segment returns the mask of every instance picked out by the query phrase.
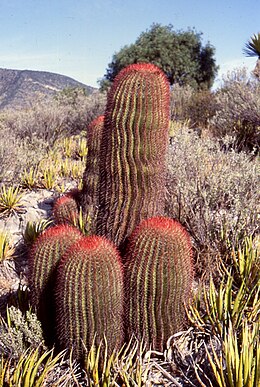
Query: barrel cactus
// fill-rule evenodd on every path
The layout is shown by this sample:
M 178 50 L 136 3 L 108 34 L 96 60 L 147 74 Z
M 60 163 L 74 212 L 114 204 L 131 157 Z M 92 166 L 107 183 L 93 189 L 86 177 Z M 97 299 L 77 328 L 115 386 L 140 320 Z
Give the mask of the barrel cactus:
M 52 342 L 54 339 L 54 327 L 55 323 L 54 310 L 54 301 L 53 292 L 56 275 L 57 265 L 61 257 L 65 252 L 67 248 L 71 246 L 77 240 L 82 237 L 82 233 L 75 228 L 67 225 L 58 225 L 44 231 L 36 240 L 33 245 L 30 252 L 28 264 L 29 264 L 29 283 L 32 306 L 35 308 L 39 319 L 41 321 L 47 342 Z
M 82 192 L 80 196 L 80 204 L 86 217 L 91 219 L 91 233 L 95 233 L 96 225 L 96 217 L 98 208 L 99 194 L 98 187 L 100 171 L 100 146 L 104 125 L 104 115 L 101 115 L 92 121 L 89 126 L 87 132 L 87 140 L 88 154 L 87 159 L 86 166 L 83 177 L 83 185 Z
M 53 217 L 56 224 L 68 224 L 74 226 L 77 222 L 77 220 L 79 216 L 78 201 L 78 197 L 80 192 L 76 189 L 73 190 L 55 200 L 53 208 Z
M 172 334 L 182 329 L 185 315 L 184 303 L 188 302 L 192 284 L 193 272 L 192 252 L 190 239 L 188 234 L 185 230 L 177 221 L 162 217 L 155 217 L 142 221 L 129 238 L 127 248 L 125 268 L 126 318 L 126 328 L 128 337 L 134 334 L 154 349 L 162 351 L 167 340 Z
M 169 111 L 169 84 L 165 75 L 157 66 L 146 63 L 140 63 L 127 66 L 116 77 L 108 96 L 100 147 L 99 159 L 100 171 L 98 186 L 99 193 L 96 229 L 94 233 L 105 236 L 111 240 L 118 246 L 122 246 L 126 238 L 141 220 L 151 216 L 162 215 L 164 210 L 166 152 L 168 143 Z M 82 193 L 82 200 L 88 201 L 83 197 L 87 195 L 87 183 Z
M 80 360 L 84 359 L 85 349 L 89 350 L 95 340 L 97 347 L 105 336 L 110 353 L 115 349 L 121 346 L 123 339 L 123 269 L 118 251 L 112 243 L 103 237 L 93 236 L 87 236 L 79 240 L 68 250 L 59 263 L 58 270 L 55 295 L 57 316 L 57 335 L 60 348 L 73 348 L 75 357 Z

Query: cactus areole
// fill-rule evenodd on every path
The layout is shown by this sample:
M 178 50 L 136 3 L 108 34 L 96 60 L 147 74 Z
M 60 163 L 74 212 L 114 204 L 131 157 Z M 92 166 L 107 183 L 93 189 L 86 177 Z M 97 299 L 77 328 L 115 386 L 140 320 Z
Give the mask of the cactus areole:
M 120 246 L 141 220 L 150 217 L 163 214 L 164 210 L 165 182 L 166 154 L 168 139 L 168 132 L 170 111 L 169 106 L 169 84 L 165 75 L 157 66 L 146 63 L 140 63 L 127 66 L 117 75 L 108 95 L 107 105 L 105 113 L 104 126 L 102 133 L 100 155 L 99 208 L 97 218 L 97 228 L 96 233 L 107 237 L 115 243 Z

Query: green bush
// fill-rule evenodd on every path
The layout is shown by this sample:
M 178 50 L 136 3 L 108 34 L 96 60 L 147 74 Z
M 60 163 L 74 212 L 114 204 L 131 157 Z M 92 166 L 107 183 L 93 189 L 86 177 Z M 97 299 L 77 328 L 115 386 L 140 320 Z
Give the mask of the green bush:
M 17 359 L 29 348 L 36 348 L 42 345 L 42 350 L 47 349 L 43 344 L 43 336 L 40 322 L 38 320 L 36 315 L 30 311 L 26 311 L 24 315 L 19 308 L 12 306 L 7 309 L 7 316 L 6 321 L 2 318 L 0 322 L 0 354 L 5 357 L 9 357 Z

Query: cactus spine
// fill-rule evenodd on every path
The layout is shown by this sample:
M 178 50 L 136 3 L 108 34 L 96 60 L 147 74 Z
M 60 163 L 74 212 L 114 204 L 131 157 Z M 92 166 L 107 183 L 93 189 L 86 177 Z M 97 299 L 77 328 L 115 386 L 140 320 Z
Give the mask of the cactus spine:
M 152 348 L 162 351 L 167 339 L 182 328 L 185 315 L 184 303 L 188 301 L 192 283 L 193 271 L 191 245 L 188 234 L 178 222 L 164 217 L 155 217 L 144 221 L 138 226 L 130 237 L 127 247 L 125 274 L 125 285 L 127 298 L 126 303 L 126 327 L 129 338 L 134 333 L 139 339 L 143 339 L 147 345 L 152 345 Z
M 120 246 L 138 223 L 143 219 L 163 213 L 164 206 L 165 168 L 165 159 L 168 140 L 169 112 L 169 84 L 163 72 L 157 67 L 151 64 L 143 63 L 126 66 L 118 75 L 109 92 L 100 147 L 100 167 L 98 211 L 96 233 L 105 236 Z
M 41 321 L 47 342 L 53 340 L 54 332 L 54 325 L 55 321 L 54 316 L 54 312 L 53 291 L 57 266 L 59 260 L 69 246 L 82 237 L 81 232 L 75 228 L 67 225 L 58 225 L 48 229 L 39 236 L 34 243 L 30 252 L 29 261 L 29 279 L 31 299 L 32 304 L 36 309 L 39 320 Z
M 88 236 L 83 238 L 74 244 L 66 253 L 59 263 L 56 288 L 57 332 L 59 344 L 61 348 L 74 348 L 74 354 L 79 359 L 84 358 L 83 344 L 89 351 L 94 339 L 97 346 L 105 335 L 110 351 L 121 346 L 123 338 L 123 326 L 122 322 L 123 304 L 123 270 L 119 255 L 113 244 L 109 241 L 102 237 L 92 236 Z

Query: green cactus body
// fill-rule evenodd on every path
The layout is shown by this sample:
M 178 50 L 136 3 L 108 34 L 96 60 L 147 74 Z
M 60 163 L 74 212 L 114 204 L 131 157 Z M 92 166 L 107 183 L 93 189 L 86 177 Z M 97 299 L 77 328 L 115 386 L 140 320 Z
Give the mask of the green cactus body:
M 59 264 L 58 270 L 56 290 L 57 330 L 58 342 L 61 348 L 73 348 L 76 359 L 82 359 L 86 353 L 83 348 L 85 346 L 88 351 L 95 340 L 96 346 L 106 337 L 109 351 L 120 347 L 123 340 L 123 325 L 122 321 L 123 305 L 123 269 L 118 251 L 111 242 L 102 237 L 92 236 L 88 236 L 83 238 L 74 244 L 66 253 Z
M 68 224 L 73 226 L 76 224 L 79 214 L 77 199 L 79 195 L 79 191 L 78 190 L 74 190 L 58 198 L 55 202 L 53 208 L 53 216 L 56 224 Z
M 75 228 L 67 225 L 58 225 L 44 231 L 35 241 L 30 252 L 29 259 L 29 283 L 32 306 L 36 308 L 37 314 L 40 321 L 41 321 L 47 342 L 53 341 L 55 319 L 54 316 L 54 304 L 53 291 L 57 267 L 58 262 L 66 250 L 70 246 L 82 237 L 82 233 Z
M 88 128 L 87 135 L 87 140 L 88 154 L 87 158 L 86 167 L 83 177 L 83 184 L 82 193 L 80 199 L 80 204 L 83 210 L 84 215 L 91 218 L 91 231 L 95 232 L 96 226 L 96 218 L 98 206 L 98 186 L 100 170 L 100 146 L 104 124 L 104 115 L 99 116 L 91 122 Z
M 168 140 L 169 114 L 169 85 L 167 79 L 161 70 L 152 64 L 142 63 L 127 66 L 119 73 L 114 82 L 108 96 L 103 134 L 101 142 L 100 158 L 99 205 L 96 234 L 105 236 L 120 246 L 141 220 L 153 216 L 164 214 L 165 178 L 165 163 Z
M 127 247 L 125 273 L 126 301 L 126 328 L 128 337 L 134 334 L 148 345 L 152 345 L 153 349 L 162 350 L 168 338 L 182 328 L 185 317 L 184 303 L 188 302 L 192 284 L 193 273 L 192 250 L 189 235 L 177 221 L 162 217 L 155 217 L 144 221 L 137 227 L 129 238 Z

